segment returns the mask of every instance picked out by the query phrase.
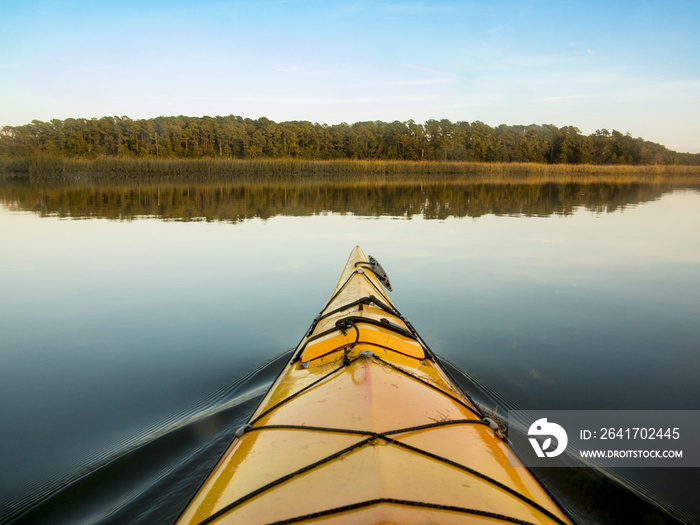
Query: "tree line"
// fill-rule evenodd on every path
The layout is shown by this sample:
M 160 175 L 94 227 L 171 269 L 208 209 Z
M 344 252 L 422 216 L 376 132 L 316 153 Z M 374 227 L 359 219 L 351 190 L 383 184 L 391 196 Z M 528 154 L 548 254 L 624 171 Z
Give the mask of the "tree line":
M 524 162 L 554 164 L 700 165 L 700 154 L 674 152 L 662 145 L 613 130 L 601 129 L 590 135 L 584 135 L 574 126 L 536 125 L 502 125 L 492 127 L 480 121 L 470 122 L 429 119 L 424 125 L 411 120 L 390 122 L 374 121 L 330 125 L 301 121 L 275 122 L 265 118 L 253 119 L 230 115 L 213 117 L 176 116 L 133 120 L 125 116 L 94 119 L 56 119 L 46 122 L 35 120 L 23 126 L 4 126 L 0 132 L 0 154 L 6 156 L 53 156 L 91 158 L 103 156 L 167 158 L 295 158 L 309 160 L 331 160 L 335 159 L 494 162 Z

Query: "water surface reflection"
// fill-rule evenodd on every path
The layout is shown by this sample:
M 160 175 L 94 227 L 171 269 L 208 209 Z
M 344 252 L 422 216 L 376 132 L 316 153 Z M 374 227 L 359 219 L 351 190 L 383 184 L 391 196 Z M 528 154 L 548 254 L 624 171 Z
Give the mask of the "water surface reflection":
M 176 515 L 232 433 L 276 373 L 275 357 L 297 342 L 328 296 L 351 247 L 357 244 L 381 260 L 395 285 L 392 298 L 434 350 L 465 372 L 490 409 L 700 409 L 700 358 L 700 241 L 695 226 L 700 219 L 700 186 L 641 181 L 501 184 L 492 182 L 405 180 L 288 181 L 148 182 L 129 184 L 114 180 L 59 182 L 36 185 L 27 180 L 0 179 L 0 274 L 4 277 L 0 299 L 0 465 L 13 475 L 0 478 L 0 523 L 35 506 L 20 522 L 153 523 Z M 563 492 L 573 494 L 588 523 L 678 523 L 628 489 L 630 484 L 648 493 L 658 503 L 684 517 L 698 515 L 695 469 L 636 469 L 621 484 L 609 477 L 553 479 Z
M 651 184 L 640 182 L 618 183 L 530 183 L 526 184 L 474 183 L 467 181 L 356 181 L 331 183 L 319 181 L 233 182 L 229 180 L 216 183 L 156 183 L 121 185 L 117 183 L 65 183 L 34 185 L 24 181 L 0 184 L 0 202 L 10 209 L 36 212 L 43 216 L 129 220 L 145 216 L 184 221 L 197 220 L 234 222 L 254 218 L 265 219 L 276 216 L 307 216 L 324 212 L 365 216 L 422 217 L 428 219 L 445 219 L 449 217 L 479 217 L 490 214 L 497 215 L 548 216 L 555 214 L 571 214 L 578 207 L 597 212 L 613 212 L 625 207 L 655 200 L 668 192 L 693 185 Z

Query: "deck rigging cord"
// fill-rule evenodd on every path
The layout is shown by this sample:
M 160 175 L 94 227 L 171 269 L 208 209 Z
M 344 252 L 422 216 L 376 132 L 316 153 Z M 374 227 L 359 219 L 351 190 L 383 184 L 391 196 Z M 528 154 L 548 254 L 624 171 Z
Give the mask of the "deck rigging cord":
M 387 320 L 382 326 L 417 341 L 423 349 L 426 360 L 435 361 L 434 354 L 412 325 L 409 320 L 394 307 L 390 306 L 373 295 L 367 296 L 350 303 L 338 307 L 326 313 L 327 309 L 355 275 L 359 274 L 383 297 L 390 302 L 382 290 L 376 286 L 372 280 L 368 278 L 363 269 L 369 270 L 382 282 L 380 276 L 376 273 L 377 269 L 367 262 L 355 262 L 355 269 L 336 290 L 321 311 L 315 318 L 304 336 L 296 348 L 292 363 L 299 361 L 308 343 L 332 333 L 335 329 L 331 328 L 319 334 L 311 335 L 320 321 L 342 311 L 358 306 L 361 312 L 364 305 L 373 305 L 401 320 L 406 325 L 407 330 Z M 370 324 L 378 324 L 375 319 L 358 317 L 360 321 Z M 384 277 L 387 281 L 387 289 L 392 291 L 385 273 Z M 376 260 L 368 256 L 380 267 Z
M 416 455 L 432 459 L 467 473 L 507 493 L 561 525 L 566 525 L 565 521 L 526 495 L 479 471 L 445 457 L 406 443 L 394 436 L 442 427 L 464 425 L 486 425 L 512 449 L 508 439 L 493 420 L 487 417 L 467 393 L 463 391 L 448 372 L 439 367 L 451 380 L 454 389 L 466 398 L 467 402 L 420 375 L 384 359 L 370 350 L 363 350 L 353 357 L 351 353 L 361 341 L 361 331 L 357 324 L 367 324 L 385 329 L 417 342 L 423 350 L 423 359 L 436 362 L 434 354 L 407 319 L 396 310 L 383 292 L 365 273 L 367 269 L 390 291 L 391 287 L 383 267 L 369 255 L 369 262 L 357 262 L 352 272 L 336 290 L 319 314 L 314 319 L 310 327 L 294 351 L 290 364 L 301 361 L 301 368 L 308 368 L 311 360 L 342 352 L 342 359 L 339 365 L 263 411 L 235 432 L 236 439 L 241 439 L 245 434 L 271 430 L 318 432 L 355 435 L 361 438 L 353 444 L 286 474 L 230 502 L 200 522 L 199 525 L 207 525 L 221 518 L 242 504 L 275 487 L 364 447 L 382 443 L 406 450 Z M 326 381 L 333 380 L 334 376 L 360 359 L 366 359 L 391 369 L 436 391 L 476 415 L 479 419 L 449 419 L 413 426 L 377 432 L 368 430 L 306 425 L 284 424 L 255 425 L 263 418 L 295 398 Z M 275 521 L 276 525 L 291 524 L 382 504 L 390 504 L 446 511 L 489 518 L 522 525 L 534 525 L 530 522 L 515 517 L 484 510 L 419 501 L 382 497 L 349 504 Z M 356 274 L 361 275 L 387 302 L 370 295 L 331 310 L 326 311 Z M 302 357 L 308 344 L 339 330 L 345 336 L 350 329 L 355 329 L 355 340 L 303 362 Z M 378 319 L 351 314 L 336 319 L 333 326 L 317 334 L 313 334 L 320 321 L 354 308 L 362 312 L 365 307 L 375 308 L 403 321 L 405 328 L 384 318 Z M 362 342 L 386 350 L 396 351 L 373 342 Z M 551 493 L 542 485 L 546 493 L 551 497 Z
M 376 498 L 378 499 L 369 500 L 305 515 L 273 522 L 268 525 L 285 525 L 332 515 L 354 510 L 358 510 L 375 505 L 386 503 L 421 508 L 447 511 L 496 519 L 510 523 L 521 525 L 536 525 L 531 522 L 487 511 L 456 506 L 436 504 L 390 498 Z
M 487 419 L 464 419 L 440 421 L 422 425 L 379 432 L 361 430 L 299 425 L 269 425 L 253 426 L 256 422 L 277 408 L 330 377 L 359 359 L 373 359 L 384 365 L 388 365 L 410 377 L 431 387 L 479 415 L 479 411 L 439 388 L 377 356 L 367 351 L 345 362 L 347 354 L 343 348 L 344 354 L 343 363 L 323 376 L 277 403 L 240 428 L 236 433 L 236 437 L 240 438 L 247 433 L 265 430 L 292 430 L 340 433 L 364 436 L 364 438 L 334 453 L 268 483 L 229 503 L 198 524 L 205 525 L 213 522 L 252 498 L 298 476 L 362 447 L 375 444 L 379 440 L 455 467 L 501 489 L 541 512 L 560 525 L 565 525 L 565 522 L 533 500 L 502 483 L 476 470 L 449 459 L 403 442 L 389 436 L 452 425 L 477 424 L 493 428 Z M 459 507 L 446 506 L 424 502 L 381 498 L 323 511 L 320 516 L 336 513 L 381 503 L 393 503 L 410 505 L 427 508 L 437 508 L 464 513 L 481 515 L 508 522 L 530 525 L 530 522 L 504 515 Z M 314 518 L 318 513 L 291 518 L 275 523 L 294 523 Z M 503 435 L 494 430 L 503 439 Z

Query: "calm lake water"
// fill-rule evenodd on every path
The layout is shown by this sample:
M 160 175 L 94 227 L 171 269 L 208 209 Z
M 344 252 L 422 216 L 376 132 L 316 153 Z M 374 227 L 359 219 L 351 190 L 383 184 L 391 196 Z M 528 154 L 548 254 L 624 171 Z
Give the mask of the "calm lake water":
M 462 182 L 293 182 L 121 183 L 112 181 L 39 184 L 7 179 L 0 182 L 0 486 L 0 523 L 171 523 L 255 405 L 332 291 L 347 257 L 356 244 L 380 260 L 393 282 L 393 301 L 438 355 L 449 361 L 465 387 L 486 406 L 507 409 L 700 409 L 700 185 L 616 184 L 473 184 Z M 700 472 L 693 468 L 642 468 L 597 472 L 574 468 L 550 470 L 542 474 L 582 523 L 700 523 L 697 496 Z

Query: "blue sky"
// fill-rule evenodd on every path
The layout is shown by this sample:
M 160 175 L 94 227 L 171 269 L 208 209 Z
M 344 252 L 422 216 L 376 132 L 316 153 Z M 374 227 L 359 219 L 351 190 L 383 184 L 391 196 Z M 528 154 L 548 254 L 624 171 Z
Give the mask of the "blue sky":
M 25 124 L 34 119 L 126 115 L 135 119 L 165 115 L 235 115 L 276 120 L 307 120 L 329 124 L 370 120 L 480 120 L 490 125 L 545 123 L 576 126 L 586 135 L 602 128 L 630 133 L 681 151 L 700 151 L 700 1 L 632 1 L 613 0 L 347 1 L 260 0 L 256 1 L 140 1 L 0 0 L 0 126 Z

